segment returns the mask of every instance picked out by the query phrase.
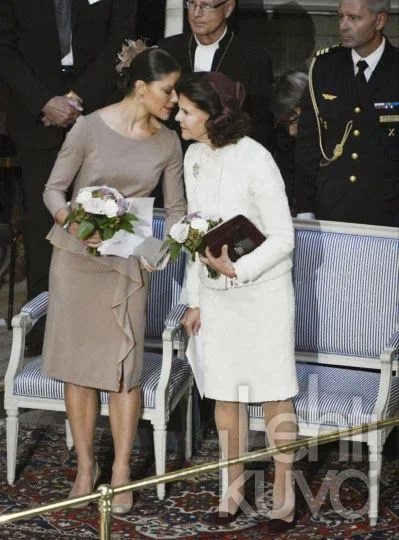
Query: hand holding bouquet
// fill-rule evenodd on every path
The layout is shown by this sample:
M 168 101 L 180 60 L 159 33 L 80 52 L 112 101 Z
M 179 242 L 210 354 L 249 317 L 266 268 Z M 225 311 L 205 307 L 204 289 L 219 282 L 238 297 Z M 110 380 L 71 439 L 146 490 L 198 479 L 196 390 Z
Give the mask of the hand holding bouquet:
M 221 223 L 222 219 L 203 218 L 199 212 L 195 212 L 186 216 L 171 228 L 171 230 L 163 245 L 168 248 L 171 261 L 175 261 L 179 256 L 182 249 L 190 253 L 193 261 L 197 252 L 203 255 L 204 251 L 203 238 L 206 233 Z M 208 266 L 208 272 L 211 278 L 219 277 L 217 273 Z
M 133 221 L 139 220 L 135 215 L 128 212 L 129 203 L 116 189 L 105 186 L 92 186 L 80 189 L 76 199 L 77 207 L 71 210 L 64 222 L 64 226 L 74 221 L 79 224 L 78 233 L 78 239 L 85 240 L 97 231 L 102 240 L 109 240 L 117 231 L 122 230 L 132 233 L 134 232 Z M 100 254 L 97 247 L 87 247 L 87 252 L 98 257 Z

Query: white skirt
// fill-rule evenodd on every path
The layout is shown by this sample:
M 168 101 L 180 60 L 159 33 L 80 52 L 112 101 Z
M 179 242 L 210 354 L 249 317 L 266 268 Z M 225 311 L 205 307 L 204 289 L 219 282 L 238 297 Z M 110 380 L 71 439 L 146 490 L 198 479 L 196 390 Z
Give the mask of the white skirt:
M 246 403 L 284 400 L 293 397 L 298 391 L 294 352 L 294 297 L 291 273 L 289 272 L 277 278 L 257 284 L 223 290 L 210 289 L 202 286 L 200 294 L 201 328 L 201 348 L 200 368 L 196 362 L 196 352 L 192 346 L 188 349 L 188 358 L 194 365 L 194 375 L 202 379 L 199 390 L 208 398 L 224 401 L 242 402 Z

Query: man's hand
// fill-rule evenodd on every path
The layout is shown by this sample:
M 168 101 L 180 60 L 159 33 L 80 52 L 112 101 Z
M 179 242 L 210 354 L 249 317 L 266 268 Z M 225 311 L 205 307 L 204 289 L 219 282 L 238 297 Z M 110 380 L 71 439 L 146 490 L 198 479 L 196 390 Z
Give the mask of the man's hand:
M 83 110 L 81 104 L 78 100 L 70 98 L 66 96 L 53 96 L 44 106 L 42 110 L 44 115 L 42 121 L 46 127 L 53 125 L 60 127 L 65 128 L 74 123 Z

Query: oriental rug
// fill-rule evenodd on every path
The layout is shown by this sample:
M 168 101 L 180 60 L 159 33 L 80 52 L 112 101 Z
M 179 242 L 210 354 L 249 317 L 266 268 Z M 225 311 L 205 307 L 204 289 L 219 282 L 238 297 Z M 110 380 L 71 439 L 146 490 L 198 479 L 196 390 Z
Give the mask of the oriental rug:
M 297 461 L 295 466 L 297 483 L 298 520 L 295 528 L 277 538 L 294 540 L 351 539 L 399 539 L 399 474 L 395 443 L 384 456 L 381 482 L 379 519 L 376 528 L 369 525 L 367 514 L 368 491 L 366 481 L 368 466 L 366 453 L 346 454 L 334 444 L 319 449 L 318 457 L 307 454 Z M 112 540 L 141 539 L 224 539 L 229 540 L 252 539 L 268 539 L 265 528 L 267 507 L 271 504 L 273 469 L 272 461 L 247 463 L 247 498 L 252 506 L 233 524 L 225 528 L 208 526 L 200 520 L 206 511 L 217 503 L 219 490 L 219 473 L 211 473 L 168 485 L 165 501 L 157 500 L 155 487 L 136 493 L 134 508 L 125 516 L 112 519 Z M 76 459 L 73 452 L 68 452 L 65 446 L 64 430 L 62 426 L 38 426 L 25 424 L 20 426 L 17 462 L 17 478 L 14 486 L 8 486 L 6 479 L 6 442 L 4 425 L 0 426 L 0 514 L 28 508 L 66 498 L 71 487 L 75 473 Z M 0 526 L 0 540 L 90 540 L 99 538 L 98 512 L 96 503 L 92 503 L 86 509 L 60 511 Z M 217 441 L 204 441 L 189 464 L 177 453 L 167 455 L 167 471 L 216 460 L 219 456 Z M 102 469 L 101 482 L 108 482 L 112 459 L 112 440 L 107 428 L 96 429 L 96 454 Z M 133 479 L 137 479 L 155 474 L 152 451 L 133 450 L 131 463 Z

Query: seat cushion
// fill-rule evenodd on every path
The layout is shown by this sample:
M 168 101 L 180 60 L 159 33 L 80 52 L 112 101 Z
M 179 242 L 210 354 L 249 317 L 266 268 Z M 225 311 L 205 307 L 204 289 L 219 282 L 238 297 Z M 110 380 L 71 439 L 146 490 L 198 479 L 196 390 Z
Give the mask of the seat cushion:
M 299 393 L 293 399 L 294 406 L 300 422 L 331 425 L 348 427 L 370 422 L 375 420 L 371 415 L 377 399 L 380 378 L 380 374 L 375 372 L 297 362 L 297 372 L 299 387 Z M 395 377 L 392 381 L 390 399 L 388 407 L 387 416 L 392 416 L 399 407 L 399 378 Z M 250 417 L 259 418 L 263 417 L 263 409 L 261 404 L 251 404 L 249 408 Z
M 42 357 L 36 357 L 30 361 L 16 377 L 14 383 L 14 394 L 18 396 L 43 398 L 64 400 L 64 384 L 62 381 L 45 376 L 41 373 Z M 162 355 L 158 353 L 146 352 L 144 356 L 144 360 L 143 371 L 141 380 L 142 398 L 142 407 L 147 408 L 155 408 L 155 392 L 159 380 L 161 368 Z M 182 359 L 176 358 L 173 360 L 170 386 L 171 387 L 170 398 L 172 401 L 180 387 L 188 381 L 191 371 L 189 365 Z M 100 393 L 102 405 L 108 403 L 108 392 L 103 391 Z

